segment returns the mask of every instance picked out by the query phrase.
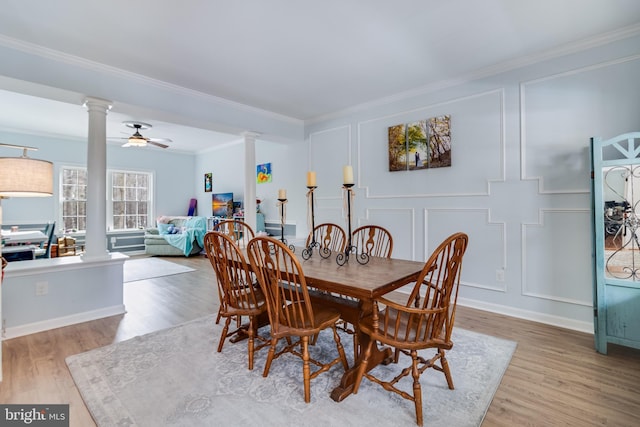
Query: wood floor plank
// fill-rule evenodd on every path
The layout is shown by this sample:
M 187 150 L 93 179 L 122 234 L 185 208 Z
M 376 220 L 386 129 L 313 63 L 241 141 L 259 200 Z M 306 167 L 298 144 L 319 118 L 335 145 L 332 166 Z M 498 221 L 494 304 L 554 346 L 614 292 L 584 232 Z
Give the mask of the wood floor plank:
M 518 346 L 484 420 L 483 427 L 544 426 L 638 426 L 640 418 L 640 351 L 610 344 L 607 356 L 595 353 L 592 335 L 459 306 L 455 326 L 515 341 Z M 126 314 L 4 341 L 4 380 L 0 385 L 0 403 L 70 403 L 71 426 L 85 427 L 95 425 L 69 373 L 64 360 L 68 356 L 165 328 L 217 312 L 218 298 L 211 265 L 205 257 L 172 257 L 168 260 L 196 269 L 191 272 L 127 283 L 124 287 Z

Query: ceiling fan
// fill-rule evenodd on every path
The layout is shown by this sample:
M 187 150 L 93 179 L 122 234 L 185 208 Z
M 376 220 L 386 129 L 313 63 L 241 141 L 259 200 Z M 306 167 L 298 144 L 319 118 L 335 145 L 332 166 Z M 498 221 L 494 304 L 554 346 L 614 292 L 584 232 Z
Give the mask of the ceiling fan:
M 150 144 L 162 148 L 168 148 L 168 145 L 164 144 L 164 142 L 172 142 L 172 139 L 160 138 L 148 138 L 143 136 L 139 131 L 151 128 L 152 124 L 134 121 L 123 121 L 124 125 L 135 130 L 134 134 L 127 138 L 116 138 L 119 139 L 125 139 L 126 141 L 121 147 L 144 147 Z

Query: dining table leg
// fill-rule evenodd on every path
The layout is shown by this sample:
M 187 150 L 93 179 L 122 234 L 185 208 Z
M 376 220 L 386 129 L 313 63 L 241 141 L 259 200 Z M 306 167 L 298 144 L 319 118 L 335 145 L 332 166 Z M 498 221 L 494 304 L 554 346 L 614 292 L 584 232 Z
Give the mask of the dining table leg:
M 339 402 L 343 400 L 351 394 L 353 390 L 359 367 L 363 360 L 364 352 L 371 340 L 370 336 L 359 331 L 356 322 L 355 326 L 358 339 L 358 357 L 353 366 L 345 372 L 341 379 L 340 385 L 335 388 L 331 393 L 331 397 L 334 401 Z M 367 366 L 367 372 L 380 364 L 389 364 L 393 359 L 392 349 L 387 347 L 380 349 L 377 344 L 372 347 L 372 349 Z M 373 306 L 371 301 L 360 300 L 360 318 L 372 312 Z

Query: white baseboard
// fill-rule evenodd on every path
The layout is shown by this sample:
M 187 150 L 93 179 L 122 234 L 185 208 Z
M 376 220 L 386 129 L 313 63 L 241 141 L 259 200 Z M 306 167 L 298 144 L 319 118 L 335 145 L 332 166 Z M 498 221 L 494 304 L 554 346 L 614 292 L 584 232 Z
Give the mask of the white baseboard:
M 125 254 L 129 256 L 134 256 L 147 254 L 145 250 L 134 250 L 136 251 L 132 251 L 122 252 Z
M 100 309 L 42 321 L 8 328 L 4 331 L 3 340 L 14 338 L 35 333 L 85 322 L 126 313 L 124 304 Z
M 457 304 L 463 306 L 503 315 L 550 325 L 586 333 L 594 335 L 594 326 L 592 322 L 586 322 L 559 316 L 552 315 L 496 304 L 470 299 L 462 298 L 458 298 Z M 407 294 L 403 289 L 396 292 Z
M 458 304 L 463 306 L 522 319 L 550 325 L 586 333 L 594 335 L 594 326 L 592 322 L 586 322 L 559 316 L 551 315 L 512 307 L 489 303 L 481 301 L 462 298 L 458 298 Z

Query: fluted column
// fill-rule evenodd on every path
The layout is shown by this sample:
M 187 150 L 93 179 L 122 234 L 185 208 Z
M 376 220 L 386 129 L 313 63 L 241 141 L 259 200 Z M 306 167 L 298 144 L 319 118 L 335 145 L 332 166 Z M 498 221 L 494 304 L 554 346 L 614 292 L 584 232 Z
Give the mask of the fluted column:
M 88 136 L 87 169 L 88 176 L 86 210 L 86 235 L 84 259 L 104 258 L 109 256 L 107 249 L 106 232 L 106 173 L 107 169 L 106 156 L 106 116 L 111 107 L 110 102 L 106 100 L 92 97 L 88 97 L 84 104 L 88 112 Z
M 256 228 L 256 165 L 255 142 L 259 134 L 252 132 L 246 132 L 243 134 L 244 138 L 245 180 L 244 193 L 244 220 L 255 232 Z

